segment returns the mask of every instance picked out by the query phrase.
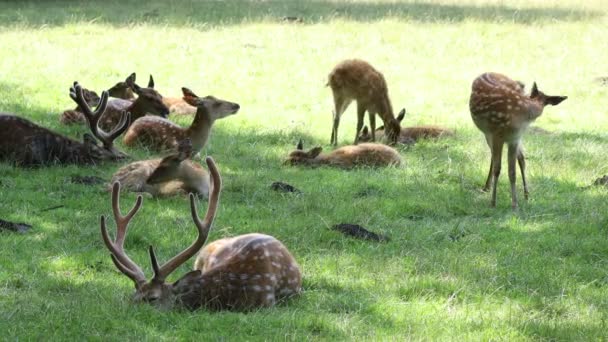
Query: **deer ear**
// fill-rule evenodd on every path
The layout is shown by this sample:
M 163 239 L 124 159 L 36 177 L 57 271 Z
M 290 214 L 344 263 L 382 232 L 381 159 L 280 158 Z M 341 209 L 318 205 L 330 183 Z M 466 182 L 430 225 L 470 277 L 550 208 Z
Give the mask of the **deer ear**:
M 297 150 L 303 150 L 303 143 L 301 139 L 300 139 L 296 147 Z
M 537 97 L 539 94 L 538 88 L 536 82 L 534 82 L 532 88 L 531 87 L 531 92 L 530 97 L 533 98 Z
M 189 104 L 193 106 L 198 107 L 199 103 L 199 97 L 193 92 L 189 89 L 184 87 L 182 87 L 183 96 L 183 100 Z
M 404 119 L 406 112 L 405 108 L 403 108 L 399 113 L 396 119 L 400 122 Z
M 549 96 L 545 99 L 545 103 L 553 106 L 557 105 L 567 99 L 567 96 Z
M 361 133 L 363 135 L 367 135 L 369 134 L 369 130 L 367 126 L 364 126 Z
M 318 156 L 322 151 L 322 147 L 319 146 L 312 149 L 308 152 L 308 156 L 312 158 L 314 158 Z
M 128 76 L 125 81 L 127 84 L 131 83 L 135 83 L 136 79 L 136 73 L 134 72 Z
M 147 87 L 150 88 L 152 88 L 153 90 L 154 86 L 154 80 L 152 75 L 150 75 L 148 85 Z

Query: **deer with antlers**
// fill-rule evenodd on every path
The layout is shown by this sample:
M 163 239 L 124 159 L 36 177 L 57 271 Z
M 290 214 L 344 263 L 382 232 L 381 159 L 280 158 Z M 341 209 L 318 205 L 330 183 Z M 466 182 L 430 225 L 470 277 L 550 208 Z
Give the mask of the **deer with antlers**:
M 357 100 L 357 125 L 354 144 L 358 143 L 359 135 L 363 125 L 364 114 L 367 110 L 371 129 L 371 140 L 375 142 L 375 115 L 377 114 L 383 119 L 387 141 L 392 145 L 397 142 L 401 128 L 399 121 L 395 119 L 391 102 L 388 93 L 388 88 L 383 75 L 368 63 L 362 60 L 353 59 L 341 62 L 331 71 L 327 85 L 331 87 L 334 101 L 333 124 L 330 144 L 337 146 L 338 130 L 341 116 L 353 100 Z
M 374 167 L 384 167 L 394 165 L 396 166 L 402 163 L 401 157 L 395 149 L 383 144 L 373 143 L 363 143 L 356 145 L 350 145 L 341 147 L 327 154 L 321 154 L 322 147 L 315 147 L 308 151 L 304 151 L 301 139 L 296 147 L 296 150 L 291 152 L 286 159 L 285 164 L 296 165 L 314 166 L 327 165 L 342 168 L 350 168 L 363 166 Z
M 143 198 L 139 195 L 134 207 L 124 216 L 120 212 L 119 198 L 121 186 L 118 182 L 114 184 L 112 194 L 112 206 L 117 228 L 116 236 L 113 242 L 107 231 L 105 217 L 101 216 L 101 232 L 104 243 L 111 253 L 111 258 L 116 267 L 133 281 L 135 286 L 135 302 L 146 302 L 165 308 L 181 306 L 192 310 L 202 308 L 214 310 L 237 310 L 241 311 L 273 306 L 278 300 L 301 293 L 301 273 L 298 265 L 286 247 L 274 237 L 260 234 L 249 234 L 220 240 L 210 244 L 202 250 L 197 260 L 196 269 L 186 274 L 173 283 L 167 283 L 167 276 L 197 253 L 205 243 L 212 225 L 218 206 L 221 187 L 220 175 L 212 158 L 206 159 L 213 184 L 206 215 L 203 221 L 199 219 L 194 195 L 190 193 L 190 206 L 192 218 L 198 231 L 197 239 L 187 248 L 161 266 L 159 266 L 153 247 L 148 247 L 154 275 L 148 282 L 142 270 L 123 250 L 129 223 L 142 205 Z
M 82 88 L 76 81 L 70 91 L 70 96 L 83 111 L 94 138 L 88 134 L 84 135 L 83 142 L 79 142 L 40 126 L 24 118 L 8 114 L 0 114 L 0 159 L 12 161 L 15 165 L 27 167 L 45 165 L 56 163 L 61 164 L 90 164 L 108 160 L 119 160 L 127 156 L 113 146 L 113 141 L 126 130 L 130 119 L 128 113 L 123 113 L 122 117 L 115 128 L 108 133 L 98 127 L 98 122 L 106 107 L 108 94 L 103 91 L 98 106 L 93 112 L 88 105 L 84 97 Z M 96 138 L 101 142 L 103 146 L 98 146 Z
M 506 143 L 508 147 L 508 172 L 511 190 L 512 209 L 517 208 L 518 204 L 515 186 L 516 176 L 515 163 L 519 163 L 521 173 L 525 199 L 528 199 L 529 193 L 525 176 L 525 161 L 521 141 L 523 135 L 529 125 L 541 115 L 545 106 L 550 105 L 557 105 L 566 99 L 566 96 L 549 96 L 538 90 L 536 83 L 533 84 L 530 96 L 525 95 L 523 91 L 523 83 L 513 80 L 502 74 L 489 72 L 481 75 L 473 81 L 469 105 L 472 118 L 475 124 L 484 134 L 491 151 L 491 160 L 490 169 L 484 190 L 492 184 L 491 206 L 496 207 L 496 190 L 498 178 L 500 174 L 503 145 Z
M 402 127 L 399 135 L 398 142 L 404 144 L 411 144 L 416 142 L 421 139 L 426 139 L 437 138 L 447 136 L 451 136 L 455 133 L 452 130 L 436 126 L 428 125 L 421 125 L 423 126 Z M 367 126 L 364 126 L 359 138 L 359 142 L 367 142 L 372 141 L 371 134 Z M 384 126 L 380 126 L 375 133 L 376 137 L 382 138 L 384 134 Z M 405 116 L 405 109 L 402 109 L 396 119 L 401 123 Z
M 192 145 L 190 140 L 187 139 L 179 143 L 177 151 L 161 159 L 156 159 L 137 161 L 120 168 L 113 176 L 110 185 L 119 182 L 124 190 L 135 192 L 144 192 L 149 193 L 153 196 L 172 196 L 178 194 L 185 194 L 192 193 L 207 198 L 209 193 L 209 175 L 207 171 L 197 163 L 189 159 L 192 155 Z M 112 190 L 110 186 L 107 190 Z
M 123 142 L 128 146 L 139 145 L 144 146 L 151 150 L 158 151 L 174 149 L 180 141 L 187 139 L 192 141 L 193 150 L 196 155 L 205 145 L 209 138 L 212 126 L 215 121 L 237 113 L 240 107 L 239 104 L 219 99 L 212 96 L 199 97 L 187 88 L 182 88 L 184 99 L 187 103 L 197 107 L 197 112 L 191 126 L 187 128 L 183 128 L 166 119 L 156 117 L 148 116 L 136 120 L 131 126 L 125 135 Z

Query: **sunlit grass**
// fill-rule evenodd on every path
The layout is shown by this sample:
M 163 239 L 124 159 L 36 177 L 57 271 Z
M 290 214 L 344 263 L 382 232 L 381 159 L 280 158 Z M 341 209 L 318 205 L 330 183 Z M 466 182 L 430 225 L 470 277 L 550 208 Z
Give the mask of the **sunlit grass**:
M 109 196 L 101 186 L 87 187 L 69 182 L 71 174 L 96 175 L 108 180 L 119 164 L 84 167 L 73 166 L 23 170 L 0 164 L 0 218 L 33 224 L 33 231 L 24 235 L 0 234 L 0 328 L 5 339 L 44 340 L 93 338 L 115 340 L 133 339 L 362 340 L 606 340 L 608 261 L 606 189 L 584 188 L 608 171 L 606 164 L 608 89 L 592 81 L 599 76 L 608 76 L 608 10 L 603 1 L 394 1 L 261 1 L 104 1 L 4 2 L 0 14 L 0 111 L 15 113 L 77 138 L 84 129 L 59 125 L 58 113 L 74 106 L 67 93 L 74 79 L 91 89 L 103 90 L 135 71 L 142 85 L 152 73 L 162 94 L 177 97 L 182 86 L 241 104 L 239 114 L 217 122 L 204 154 L 213 155 L 225 179 L 221 205 L 210 240 L 249 232 L 271 233 L 286 244 L 303 267 L 305 291 L 301 297 L 276 308 L 251 313 L 162 311 L 130 302 L 132 284 L 114 268 L 99 236 L 99 215 L 111 213 Z M 322 145 L 328 150 L 332 102 L 326 76 L 337 62 L 351 57 L 365 58 L 385 74 L 395 108 L 407 107 L 406 125 L 435 124 L 455 129 L 456 136 L 400 149 L 406 166 L 382 170 L 299 169 L 282 166 L 283 159 L 301 137 L 306 146 Z M 489 194 L 479 191 L 489 166 L 489 152 L 467 109 L 472 78 L 488 70 L 502 72 L 551 94 L 570 96 L 562 105 L 548 108 L 536 124 L 552 134 L 528 133 L 525 138 L 531 198 L 518 212 L 511 212 L 506 172 L 500 178 L 497 209 L 489 208 Z M 134 220 L 127 243 L 128 253 L 150 273 L 146 248 L 152 243 L 163 261 L 177 253 L 195 238 L 186 198 L 146 199 L 142 210 Z M 350 240 L 327 228 L 341 222 L 356 223 L 391 237 L 391 243 L 379 244 Z M 354 138 L 355 115 L 353 107 L 343 116 L 338 142 L 348 145 Z M 304 191 L 301 196 L 280 194 L 268 190 L 271 183 L 280 179 Z M 283 23 L 282 16 L 302 16 L 303 24 Z M 135 158 L 153 157 L 150 153 L 125 148 Z M 123 195 L 123 207 L 134 203 L 136 195 Z M 192 266 L 187 263 L 171 276 L 174 280 Z M 190 118 L 178 118 L 176 122 L 187 126 Z M 61 204 L 63 208 L 40 212 Z

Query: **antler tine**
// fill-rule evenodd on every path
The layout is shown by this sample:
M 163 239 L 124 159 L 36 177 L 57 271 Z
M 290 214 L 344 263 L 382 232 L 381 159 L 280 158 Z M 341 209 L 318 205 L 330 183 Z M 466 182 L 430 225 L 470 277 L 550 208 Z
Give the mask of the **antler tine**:
M 108 96 L 109 96 L 107 91 L 102 92 L 99 103 L 95 110 L 93 112 L 84 98 L 82 88 L 78 82 L 74 82 L 73 86 L 70 90 L 70 96 L 79 106 L 88 123 L 90 129 L 94 136 L 98 138 L 103 144 L 106 149 L 111 149 L 113 141 L 116 137 L 113 137 L 99 128 L 99 121 L 107 106 Z
M 153 280 L 159 279 L 160 274 L 160 270 L 155 253 L 152 245 L 150 245 L 149 248 L 149 252 L 153 270 L 154 274 Z
M 109 133 L 107 133 L 107 138 L 110 143 L 111 143 L 119 136 L 125 131 L 126 131 L 130 124 L 131 116 L 130 112 L 122 111 L 121 118 L 119 122 L 113 130 Z
M 212 184 L 212 191 L 209 202 L 205 219 L 201 222 L 197 213 L 195 196 L 191 193 L 190 196 L 190 202 L 192 218 L 198 230 L 198 238 L 186 249 L 161 266 L 158 275 L 157 280 L 163 280 L 178 267 L 185 262 L 196 253 L 204 244 L 207 238 L 216 213 L 219 201 L 219 197 L 221 190 L 221 177 L 217 168 L 212 158 L 207 156 L 206 161 L 211 174 Z
M 115 182 L 112 191 L 112 206 L 117 228 L 115 241 L 111 240 L 108 234 L 105 222 L 105 217 L 101 215 L 101 232 L 103 240 L 106 246 L 110 251 L 115 259 L 114 263 L 119 270 L 133 280 L 138 286 L 145 281 L 145 275 L 140 267 L 128 257 L 124 251 L 124 242 L 129 222 L 140 208 L 143 200 L 139 195 L 136 203 L 126 216 L 121 216 L 119 205 L 119 198 L 120 186 L 119 182 Z

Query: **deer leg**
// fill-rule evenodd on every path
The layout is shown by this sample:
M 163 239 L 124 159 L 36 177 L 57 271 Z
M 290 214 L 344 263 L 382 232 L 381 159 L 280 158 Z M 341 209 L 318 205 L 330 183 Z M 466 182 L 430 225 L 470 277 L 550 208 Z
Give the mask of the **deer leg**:
M 489 191 L 490 189 L 492 178 L 493 170 L 493 166 L 492 157 L 488 174 L 485 184 L 485 185 L 482 190 L 485 192 Z M 491 138 L 486 136 L 486 140 L 489 147 L 492 152 Z
M 525 170 L 526 166 L 525 161 L 525 157 L 522 150 L 521 146 L 518 146 L 518 150 L 517 157 L 518 162 L 521 173 L 522 180 L 524 191 L 524 197 L 527 201 L 529 197 L 529 193 L 525 175 Z
M 501 169 L 502 149 L 503 145 L 503 141 L 499 139 L 493 139 L 492 144 L 492 170 L 493 174 L 492 181 L 492 188 L 491 207 L 495 207 L 496 203 L 497 185 Z
M 375 135 L 376 127 L 376 123 L 375 119 L 377 114 L 371 111 L 368 111 L 368 115 L 369 119 L 371 132 L 372 142 L 375 142 L 376 138 Z
M 510 183 L 512 204 L 512 209 L 516 209 L 518 205 L 517 199 L 516 186 L 515 188 L 516 180 L 516 166 L 518 154 L 518 147 L 517 143 L 513 144 L 508 144 L 508 174 Z
M 335 110 L 333 114 L 334 121 L 333 122 L 332 134 L 332 138 L 330 143 L 336 146 L 338 137 L 338 129 L 341 116 L 346 109 L 349 105 L 351 101 L 342 97 L 338 94 L 334 92 L 334 98 Z
M 365 112 L 365 107 L 361 105 L 361 104 L 358 100 L 357 103 L 357 122 L 355 138 L 354 144 L 356 145 L 358 143 L 359 135 L 363 125 L 364 116 Z M 372 142 L 373 140 L 373 127 L 372 129 Z

